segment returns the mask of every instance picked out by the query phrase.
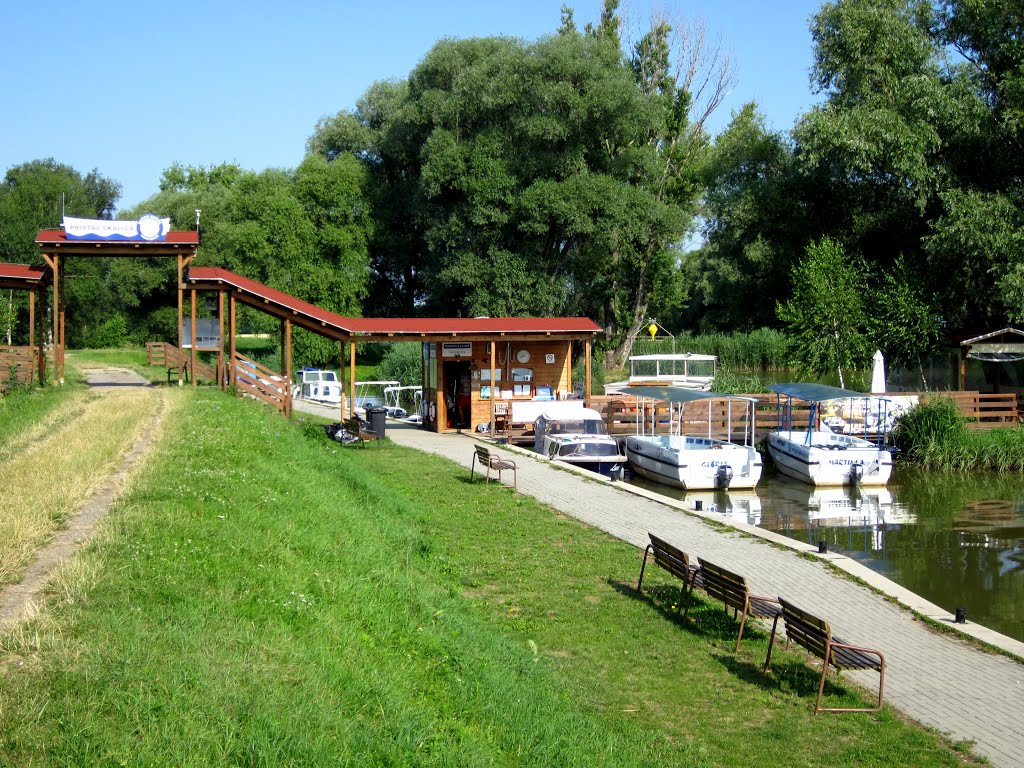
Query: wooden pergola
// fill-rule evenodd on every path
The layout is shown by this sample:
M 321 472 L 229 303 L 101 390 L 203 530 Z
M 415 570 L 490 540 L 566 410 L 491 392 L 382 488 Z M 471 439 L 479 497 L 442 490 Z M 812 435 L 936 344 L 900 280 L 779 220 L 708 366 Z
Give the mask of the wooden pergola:
M 280 319 L 282 327 L 282 377 L 290 383 L 292 375 L 291 333 L 293 325 L 342 343 L 341 362 L 348 370 L 348 391 L 354 402 L 356 343 L 413 341 L 428 344 L 462 343 L 467 344 L 482 343 L 486 350 L 485 363 L 489 362 L 489 382 L 497 382 L 498 345 L 540 345 L 545 349 L 557 349 L 546 356 L 557 358 L 553 364 L 566 371 L 571 369 L 571 343 L 580 341 L 584 347 L 585 367 L 585 393 L 589 397 L 591 390 L 591 341 L 602 329 L 588 318 L 356 318 L 344 317 L 222 268 L 212 267 L 191 267 L 186 274 L 185 281 L 192 294 L 191 305 L 196 306 L 196 292 L 217 292 L 219 296 L 221 339 L 224 339 L 224 295 L 228 297 L 228 384 L 238 384 L 236 358 L 236 302 L 241 302 Z M 341 418 L 349 417 L 342 399 Z
M 67 257 L 173 257 L 177 259 L 178 293 L 178 347 L 182 347 L 183 325 L 184 273 L 198 252 L 199 234 L 195 231 L 169 231 L 163 240 L 148 241 L 140 240 L 69 240 L 64 230 L 41 230 L 36 239 L 43 260 L 50 269 L 53 288 L 53 347 L 54 351 L 53 378 L 54 384 L 63 383 L 64 377 L 65 330 L 65 299 L 64 280 Z M 184 372 L 179 369 L 179 384 Z M 194 304 L 191 310 L 194 318 L 195 310 Z
M 24 358 L 35 356 L 34 363 L 37 371 L 39 382 L 43 383 L 45 375 L 45 335 L 43 331 L 43 317 L 41 298 L 41 293 L 46 286 L 46 276 L 43 271 L 34 269 L 27 265 L 7 263 L 0 263 L 0 289 L 27 291 L 29 301 L 29 332 L 27 348 L 23 350 L 16 348 L 4 348 L 10 350 L 7 354 L 0 356 L 4 363 L 8 364 L 7 357 L 16 366 L 24 362 Z M 26 380 L 30 381 L 32 376 L 26 375 Z
M 960 346 L 960 391 L 966 390 L 967 359 L 974 359 L 984 362 L 1005 364 L 1024 360 L 1024 331 L 1010 327 L 964 340 Z M 1000 386 L 1000 367 L 996 367 L 996 377 L 995 388 L 998 393 Z

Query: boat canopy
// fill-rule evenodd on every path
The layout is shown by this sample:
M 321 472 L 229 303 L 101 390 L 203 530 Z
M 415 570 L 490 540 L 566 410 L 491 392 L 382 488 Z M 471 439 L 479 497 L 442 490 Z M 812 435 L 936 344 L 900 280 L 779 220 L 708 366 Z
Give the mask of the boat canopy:
M 678 353 L 676 354 L 653 354 L 630 356 L 628 360 L 635 361 L 716 361 L 717 357 L 713 355 L 690 353 Z
M 683 403 L 702 400 L 721 399 L 730 399 L 756 403 L 756 399 L 734 395 L 686 389 L 669 386 L 654 386 L 634 385 L 621 388 L 621 394 L 627 394 L 637 397 L 643 397 L 676 403 Z
M 819 402 L 838 399 L 855 398 L 870 398 L 878 397 L 867 393 L 853 391 L 816 383 L 800 383 L 794 382 L 770 385 L 766 388 L 774 392 L 809 402 Z

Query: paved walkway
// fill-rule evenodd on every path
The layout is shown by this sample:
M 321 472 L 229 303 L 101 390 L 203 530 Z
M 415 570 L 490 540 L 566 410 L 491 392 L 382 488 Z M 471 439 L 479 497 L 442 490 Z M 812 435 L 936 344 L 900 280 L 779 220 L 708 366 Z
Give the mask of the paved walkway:
M 641 548 L 646 545 L 651 531 L 684 548 L 747 575 L 753 592 L 791 596 L 801 607 L 829 618 L 837 634 L 855 643 L 883 650 L 887 659 L 885 701 L 914 719 L 955 739 L 973 741 L 976 753 L 989 759 L 994 766 L 1024 766 L 1024 666 L 1019 660 L 981 650 L 952 633 L 936 632 L 887 597 L 829 571 L 817 559 L 796 556 L 809 547 L 758 529 L 748 529 L 757 537 L 717 530 L 677 502 L 551 467 L 547 462 L 502 447 L 499 452 L 518 460 L 518 489 L 559 510 Z M 400 444 L 439 455 L 469 468 L 474 440 L 468 435 L 440 435 L 388 424 L 388 437 Z M 829 554 L 825 558 L 869 581 L 874 586 L 925 613 L 944 612 L 843 556 Z M 974 626 L 975 632 L 1024 657 L 1024 645 Z M 845 673 L 868 688 L 878 689 L 876 673 Z M 763 539 L 775 539 L 788 548 L 768 546 Z

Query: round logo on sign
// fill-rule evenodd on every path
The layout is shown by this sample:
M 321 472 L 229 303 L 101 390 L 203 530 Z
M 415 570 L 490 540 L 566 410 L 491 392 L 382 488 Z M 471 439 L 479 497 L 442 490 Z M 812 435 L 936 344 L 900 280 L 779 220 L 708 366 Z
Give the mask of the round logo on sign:
M 162 224 L 159 217 L 150 213 L 140 217 L 138 221 L 138 227 L 139 235 L 145 240 L 150 241 L 158 239 L 161 235 Z

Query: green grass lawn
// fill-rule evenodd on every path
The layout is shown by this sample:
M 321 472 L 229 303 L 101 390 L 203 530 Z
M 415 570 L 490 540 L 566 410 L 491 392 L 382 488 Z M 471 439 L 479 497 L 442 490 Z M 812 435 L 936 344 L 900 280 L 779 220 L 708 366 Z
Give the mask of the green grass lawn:
M 395 445 L 348 447 L 317 439 L 317 427 L 293 424 L 212 390 L 171 390 L 166 395 L 174 402 L 162 443 L 95 539 L 52 592 L 49 609 L 26 627 L 0 639 L 0 765 L 253 765 L 819 766 L 958 765 L 962 757 L 934 736 L 885 711 L 877 716 L 813 716 L 817 676 L 801 655 L 780 653 L 768 677 L 759 672 L 767 643 L 763 633 L 752 632 L 738 655 L 731 652 L 736 626 L 717 606 L 701 605 L 686 626 L 671 611 L 676 585 L 652 572 L 648 596 L 632 591 L 640 564 L 637 550 L 506 489 L 469 483 L 466 469 Z M 831 684 L 832 701 L 857 700 L 857 691 Z

